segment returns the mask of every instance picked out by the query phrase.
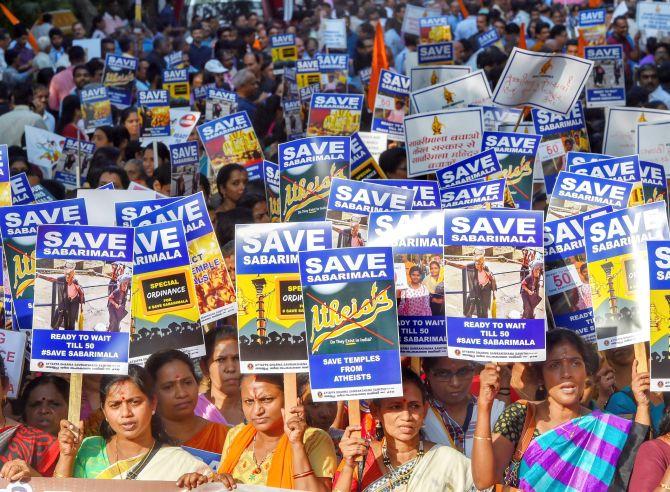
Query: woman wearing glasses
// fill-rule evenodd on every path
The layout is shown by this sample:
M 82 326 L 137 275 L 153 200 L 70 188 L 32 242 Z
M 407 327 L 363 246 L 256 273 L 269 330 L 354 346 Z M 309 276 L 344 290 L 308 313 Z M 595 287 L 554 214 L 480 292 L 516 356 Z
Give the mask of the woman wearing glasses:
M 451 446 L 464 453 L 467 457 L 471 457 L 473 445 L 473 439 L 477 418 L 477 399 L 470 391 L 477 364 L 468 361 L 452 359 L 445 357 L 427 357 L 422 359 L 423 367 L 429 391 L 428 401 L 430 405 L 424 424 L 424 432 L 428 440 L 437 443 Z M 491 424 L 493 425 L 505 407 L 505 403 L 499 400 L 494 400 L 491 412 Z M 509 380 L 501 386 L 501 393 L 510 392 Z

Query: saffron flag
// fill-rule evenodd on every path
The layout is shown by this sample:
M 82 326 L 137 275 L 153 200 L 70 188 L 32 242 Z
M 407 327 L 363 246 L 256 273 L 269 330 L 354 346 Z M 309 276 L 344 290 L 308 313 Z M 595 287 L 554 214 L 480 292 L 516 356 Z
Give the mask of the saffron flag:
M 388 70 L 389 66 L 386 54 L 386 48 L 384 42 L 383 30 L 380 23 L 378 23 L 376 29 L 373 49 L 372 68 L 368 93 L 368 106 L 370 111 L 374 111 L 374 107 L 377 90 L 379 76 L 382 69 Z

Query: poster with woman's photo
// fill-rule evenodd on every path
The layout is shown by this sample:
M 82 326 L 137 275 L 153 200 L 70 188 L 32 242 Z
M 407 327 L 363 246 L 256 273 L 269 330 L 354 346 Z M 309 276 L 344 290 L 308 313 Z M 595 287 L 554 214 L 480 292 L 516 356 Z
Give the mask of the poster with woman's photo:
M 485 362 L 490 361 L 524 362 L 545 360 L 545 310 L 543 236 L 543 213 L 539 211 L 505 210 L 469 210 L 453 209 L 444 211 L 444 246 L 445 310 L 447 322 L 447 341 L 449 357 Z
M 64 225 L 48 225 L 38 226 L 35 254 L 36 260 L 33 315 L 32 346 L 30 370 L 46 372 L 75 372 L 93 374 L 126 374 L 128 369 L 128 354 L 131 314 L 134 229 L 123 227 Z
M 396 295 L 398 306 L 398 322 L 401 355 L 414 357 L 439 356 L 447 356 L 444 299 L 444 269 L 442 261 L 443 239 L 443 215 L 441 211 L 407 211 L 403 212 L 374 212 L 370 214 L 369 245 L 374 246 L 392 246 L 396 270 Z M 399 288 L 404 283 L 408 287 L 404 289 Z M 397 278 L 401 273 L 404 278 Z

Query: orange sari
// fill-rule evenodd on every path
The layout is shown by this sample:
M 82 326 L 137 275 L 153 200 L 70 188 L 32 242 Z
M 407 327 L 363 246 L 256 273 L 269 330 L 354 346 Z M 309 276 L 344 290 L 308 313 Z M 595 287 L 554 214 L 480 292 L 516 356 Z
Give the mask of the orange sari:
M 207 451 L 219 454 L 221 453 L 225 439 L 229 429 L 228 426 L 218 423 L 210 422 L 199 432 L 190 439 L 184 443 L 184 446 Z

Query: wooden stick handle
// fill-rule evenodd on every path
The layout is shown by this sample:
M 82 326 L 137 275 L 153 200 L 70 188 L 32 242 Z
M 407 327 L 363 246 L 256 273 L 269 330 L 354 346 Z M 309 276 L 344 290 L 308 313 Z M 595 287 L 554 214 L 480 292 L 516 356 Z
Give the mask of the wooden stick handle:
M 298 405 L 297 384 L 297 375 L 294 373 L 284 373 L 284 406 L 286 417 L 288 418 L 289 413 L 294 407 Z
M 68 416 L 68 421 L 77 426 L 79 426 L 81 409 L 83 375 L 80 373 L 72 373 L 70 379 L 69 399 Z
M 648 372 L 649 368 L 648 367 L 648 361 L 645 343 L 635 343 L 634 346 L 635 358 L 638 362 L 637 371 L 640 372 Z

